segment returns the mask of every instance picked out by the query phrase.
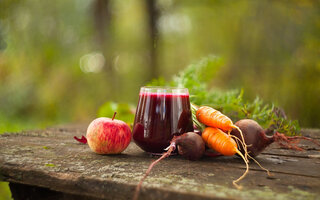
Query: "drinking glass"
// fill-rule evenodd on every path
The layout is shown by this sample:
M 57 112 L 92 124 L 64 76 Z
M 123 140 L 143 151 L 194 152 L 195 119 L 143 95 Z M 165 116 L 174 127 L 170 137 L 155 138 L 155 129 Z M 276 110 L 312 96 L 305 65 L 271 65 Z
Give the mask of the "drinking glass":
M 168 147 L 173 136 L 182 134 L 186 132 L 193 131 L 193 126 L 191 110 L 190 108 L 189 93 L 187 88 L 163 87 L 141 87 L 139 95 L 139 99 L 137 107 L 133 129 L 133 139 L 136 144 L 145 151 L 152 153 L 162 153 L 166 147 Z

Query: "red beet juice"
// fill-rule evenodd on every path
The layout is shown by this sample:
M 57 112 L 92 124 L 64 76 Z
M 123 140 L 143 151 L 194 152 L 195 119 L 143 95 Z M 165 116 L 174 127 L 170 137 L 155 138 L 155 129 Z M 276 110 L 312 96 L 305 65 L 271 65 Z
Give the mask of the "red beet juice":
M 171 88 L 149 87 L 142 87 L 140 91 L 133 129 L 133 139 L 138 146 L 147 152 L 154 153 L 160 153 L 164 152 L 164 149 L 169 146 L 170 142 L 174 135 L 180 135 L 186 132 L 193 131 L 193 125 L 188 92 L 187 88 Z

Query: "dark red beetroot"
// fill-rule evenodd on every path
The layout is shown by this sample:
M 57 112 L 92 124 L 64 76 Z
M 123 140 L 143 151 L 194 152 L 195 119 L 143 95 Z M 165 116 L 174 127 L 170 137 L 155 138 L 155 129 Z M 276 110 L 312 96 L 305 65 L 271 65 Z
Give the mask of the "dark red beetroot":
M 245 142 L 248 146 L 247 147 L 248 152 L 250 156 L 254 157 L 261 153 L 264 149 L 272 143 L 277 142 L 280 146 L 285 148 L 299 150 L 303 150 L 303 149 L 297 146 L 297 144 L 301 138 L 302 139 L 309 140 L 319 145 L 317 142 L 309 138 L 301 136 L 295 136 L 291 137 L 277 132 L 271 136 L 267 135 L 265 130 L 255 121 L 250 119 L 243 119 L 235 123 L 235 125 L 239 127 L 241 130 L 243 134 Z M 235 136 L 241 140 L 240 132 L 236 129 L 232 129 L 231 135 Z M 239 148 L 242 153 L 244 153 L 243 149 L 242 148 L 240 144 Z
M 266 135 L 264 130 L 256 121 L 249 119 L 244 119 L 235 123 L 235 125 L 239 127 L 243 134 L 244 140 L 245 138 L 245 142 L 248 146 L 247 149 L 250 156 L 256 156 L 260 153 L 269 145 L 274 142 L 274 137 L 270 136 L 272 137 Z M 231 133 L 231 135 L 235 136 L 241 140 L 241 137 L 239 132 L 237 129 L 233 129 Z M 241 146 L 241 145 L 238 147 L 243 154 L 245 152 Z
M 192 132 L 189 132 L 177 137 L 175 141 L 178 149 L 178 153 L 184 157 L 190 160 L 196 160 L 200 159 L 203 155 L 205 151 L 205 144 L 201 136 L 196 133 Z

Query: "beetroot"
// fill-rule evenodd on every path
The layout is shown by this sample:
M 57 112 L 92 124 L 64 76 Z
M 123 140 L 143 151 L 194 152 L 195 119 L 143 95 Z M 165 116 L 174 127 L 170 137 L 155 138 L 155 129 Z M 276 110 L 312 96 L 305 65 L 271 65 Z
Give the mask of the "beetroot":
M 190 160 L 196 160 L 200 159 L 203 155 L 205 151 L 205 144 L 201 136 L 196 133 L 192 132 L 188 132 L 176 138 L 176 144 L 178 149 L 178 153 L 184 157 Z
M 250 156 L 254 157 L 258 155 L 268 146 L 273 142 L 277 142 L 281 147 L 302 151 L 303 149 L 297 146 L 300 139 L 308 140 L 313 142 L 319 145 L 317 142 L 309 138 L 301 136 L 295 136 L 291 137 L 277 132 L 271 136 L 267 135 L 265 130 L 255 121 L 250 119 L 242 119 L 234 124 L 239 127 L 243 134 L 245 142 L 248 146 L 247 147 L 248 152 Z M 231 135 L 235 136 L 241 140 L 240 132 L 236 129 L 232 129 Z M 239 146 L 240 152 L 244 153 L 243 147 Z
M 243 135 L 245 142 L 248 146 L 247 148 L 249 155 L 253 157 L 258 155 L 260 153 L 269 145 L 274 142 L 274 137 L 271 137 L 266 135 L 264 130 L 256 121 L 249 119 L 244 119 L 235 123 L 235 125 L 239 127 L 243 134 Z M 241 140 L 241 136 L 239 131 L 237 129 L 233 129 L 231 133 L 231 135 L 233 135 L 237 137 Z M 241 145 L 238 147 L 241 152 L 244 153 L 244 151 Z

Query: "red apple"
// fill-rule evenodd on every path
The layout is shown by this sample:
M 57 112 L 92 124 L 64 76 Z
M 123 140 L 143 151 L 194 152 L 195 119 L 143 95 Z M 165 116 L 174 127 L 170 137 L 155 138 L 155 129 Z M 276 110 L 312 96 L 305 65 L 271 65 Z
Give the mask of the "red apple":
M 118 154 L 125 150 L 129 144 L 131 140 L 131 130 L 127 124 L 123 121 L 112 118 L 101 117 L 96 119 L 91 122 L 87 130 L 87 134 L 86 135 L 89 147 L 91 148 L 91 150 L 98 154 Z

